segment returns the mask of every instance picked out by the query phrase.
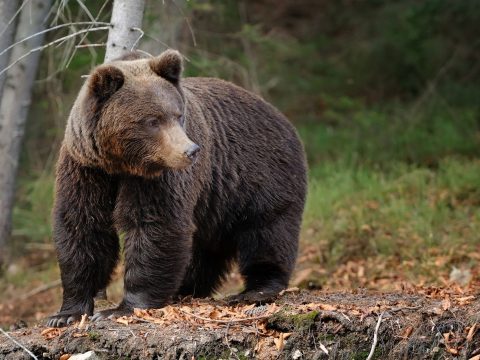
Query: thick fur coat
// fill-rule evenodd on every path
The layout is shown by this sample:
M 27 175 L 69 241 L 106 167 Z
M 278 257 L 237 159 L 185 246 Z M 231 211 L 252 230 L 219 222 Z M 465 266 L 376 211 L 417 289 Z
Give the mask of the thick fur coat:
M 57 167 L 56 196 L 54 211 L 54 234 L 63 285 L 63 304 L 60 312 L 50 318 L 50 325 L 59 326 L 77 319 L 84 313 L 93 314 L 94 294 L 106 287 L 119 257 L 119 234 L 124 234 L 125 246 L 124 299 L 117 308 L 97 314 L 96 318 L 128 312 L 135 308 L 162 307 L 175 295 L 208 296 L 214 291 L 233 262 L 237 261 L 245 283 L 245 290 L 239 298 L 253 301 L 265 299 L 286 287 L 295 264 L 300 226 L 306 193 L 306 168 L 304 152 L 294 128 L 280 112 L 257 96 L 233 84 L 213 78 L 181 78 L 182 62 L 178 51 L 166 51 L 157 58 L 146 59 L 135 53 L 95 69 L 82 88 L 71 112 Z

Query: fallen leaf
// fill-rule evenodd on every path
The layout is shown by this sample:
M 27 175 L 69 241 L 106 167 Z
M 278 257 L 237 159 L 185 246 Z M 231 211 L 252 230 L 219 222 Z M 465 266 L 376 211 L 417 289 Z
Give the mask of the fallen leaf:
M 277 349 L 279 352 L 283 350 L 284 346 L 284 334 L 282 333 L 279 334 L 281 335 L 277 338 L 274 338 L 273 340 Z
M 122 317 L 116 319 L 116 322 L 123 324 L 128 326 L 132 321 L 127 318 L 126 316 L 122 316 Z
M 472 341 L 477 329 L 477 322 L 470 327 L 470 328 L 468 332 L 467 339 L 468 342 L 470 342 Z
M 401 337 L 405 339 L 409 338 L 413 331 L 413 327 L 412 326 L 408 326 L 410 327 L 407 327 L 401 336 Z
M 74 338 L 85 337 L 89 335 L 86 333 L 73 333 L 72 335 Z
M 467 305 L 476 298 L 472 295 L 470 296 L 462 297 L 454 299 L 459 303 L 460 306 Z
M 450 297 L 446 297 L 442 302 L 442 309 L 445 311 L 449 310 L 449 309 L 451 306 L 451 302 L 449 298 Z
M 301 290 L 297 287 L 290 287 L 292 288 L 288 288 L 283 290 L 279 293 L 279 296 L 283 296 L 286 292 L 287 293 L 299 292 Z
M 63 332 L 59 329 L 61 328 L 47 328 L 41 332 L 41 335 L 44 336 L 45 339 L 48 340 L 52 339 L 60 335 Z
M 81 317 L 81 320 L 77 327 L 78 329 L 82 329 L 83 328 L 85 324 L 87 319 L 88 319 L 88 315 L 87 314 L 83 314 Z
M 447 350 L 447 351 L 453 355 L 458 355 L 458 353 L 459 353 L 457 349 L 448 347 Z
M 64 354 L 60 356 L 59 360 L 67 360 L 73 355 L 69 354 Z

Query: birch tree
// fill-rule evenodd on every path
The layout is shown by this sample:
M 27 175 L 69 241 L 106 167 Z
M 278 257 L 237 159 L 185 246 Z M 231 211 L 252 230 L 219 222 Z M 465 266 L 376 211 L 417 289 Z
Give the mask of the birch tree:
M 107 62 L 124 54 L 134 49 L 144 32 L 141 30 L 145 3 L 145 0 L 114 0 L 111 19 L 111 28 L 109 32 L 106 49 L 105 62 Z
M 18 0 L 0 0 L 0 51 L 7 48 L 12 44 L 15 26 L 14 17 L 19 4 Z M 0 70 L 6 67 L 8 63 L 9 57 L 9 52 L 5 52 L 7 53 L 0 55 Z M 7 74 L 2 74 L 0 77 L 0 99 L 2 93 L 4 82 Z
M 0 228 L 0 262 L 4 262 L 6 245 L 10 234 L 13 202 L 15 189 L 15 181 L 27 114 L 31 98 L 31 92 L 38 66 L 40 53 L 36 51 L 8 70 L 0 103 Z M 31 0 L 21 11 L 14 41 L 19 41 L 32 34 L 40 32 L 47 26 L 45 22 L 51 6 L 51 0 Z M 13 48 L 10 56 L 11 62 L 19 58 L 27 51 L 40 46 L 43 42 L 43 33 Z

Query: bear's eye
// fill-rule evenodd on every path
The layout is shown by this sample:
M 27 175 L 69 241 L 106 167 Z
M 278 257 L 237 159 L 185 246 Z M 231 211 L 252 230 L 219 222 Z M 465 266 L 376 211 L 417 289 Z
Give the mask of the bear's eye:
M 158 118 L 154 117 L 150 117 L 145 119 L 144 120 L 144 124 L 150 127 L 158 127 L 160 123 L 160 120 Z

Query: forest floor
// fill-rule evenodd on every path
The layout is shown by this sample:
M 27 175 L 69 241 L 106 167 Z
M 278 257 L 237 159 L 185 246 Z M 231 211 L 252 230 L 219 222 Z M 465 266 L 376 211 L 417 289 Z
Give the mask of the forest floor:
M 364 291 L 331 293 L 321 291 L 289 289 L 271 304 L 230 306 L 219 300 L 208 299 L 196 300 L 189 299 L 157 310 L 136 310 L 133 316 L 93 323 L 87 320 L 65 328 L 48 328 L 42 325 L 10 331 L 11 339 L 4 338 L 0 343 L 0 359 L 27 359 L 31 357 L 15 341 L 28 349 L 39 359 L 69 359 L 73 354 L 94 351 L 97 359 L 245 359 L 249 358 L 268 359 L 280 358 L 299 359 L 480 359 L 480 302 L 477 297 L 478 289 L 471 288 L 466 291 L 453 287 L 449 289 L 426 288 L 398 293 L 377 293 Z
M 45 327 L 44 318 L 58 310 L 61 298 L 61 287 L 58 278 L 58 268 L 52 264 L 52 249 L 36 251 L 16 263 L 20 267 L 29 264 L 42 270 L 18 273 L 22 280 L 4 287 L 0 299 L 0 324 L 10 331 L 8 336 L 0 333 L 0 359 L 32 359 L 17 342 L 30 350 L 39 359 L 68 359 L 71 354 L 93 351 L 100 359 L 154 359 L 158 358 L 183 359 L 271 359 L 275 358 L 306 359 L 463 359 L 480 360 L 480 284 L 476 280 L 479 274 L 452 274 L 438 273 L 439 286 L 428 286 L 420 283 L 414 284 L 402 277 L 402 271 L 378 260 L 352 261 L 342 265 L 325 281 L 322 269 L 315 265 L 316 249 L 304 244 L 299 259 L 297 270 L 292 279 L 292 287 L 272 303 L 260 306 L 250 305 L 230 306 L 223 300 L 225 295 L 234 293 L 241 289 L 241 279 L 235 271 L 230 274 L 227 283 L 213 299 L 187 299 L 161 309 L 135 312 L 134 316 L 94 323 L 88 321 L 59 329 Z M 109 300 L 118 301 L 121 297 L 121 268 L 119 268 L 109 290 Z M 463 275 L 468 275 L 468 284 L 460 285 Z M 372 268 L 382 268 L 382 277 Z M 102 301 L 97 307 L 112 306 Z M 323 279 L 323 286 L 318 283 L 319 277 Z

